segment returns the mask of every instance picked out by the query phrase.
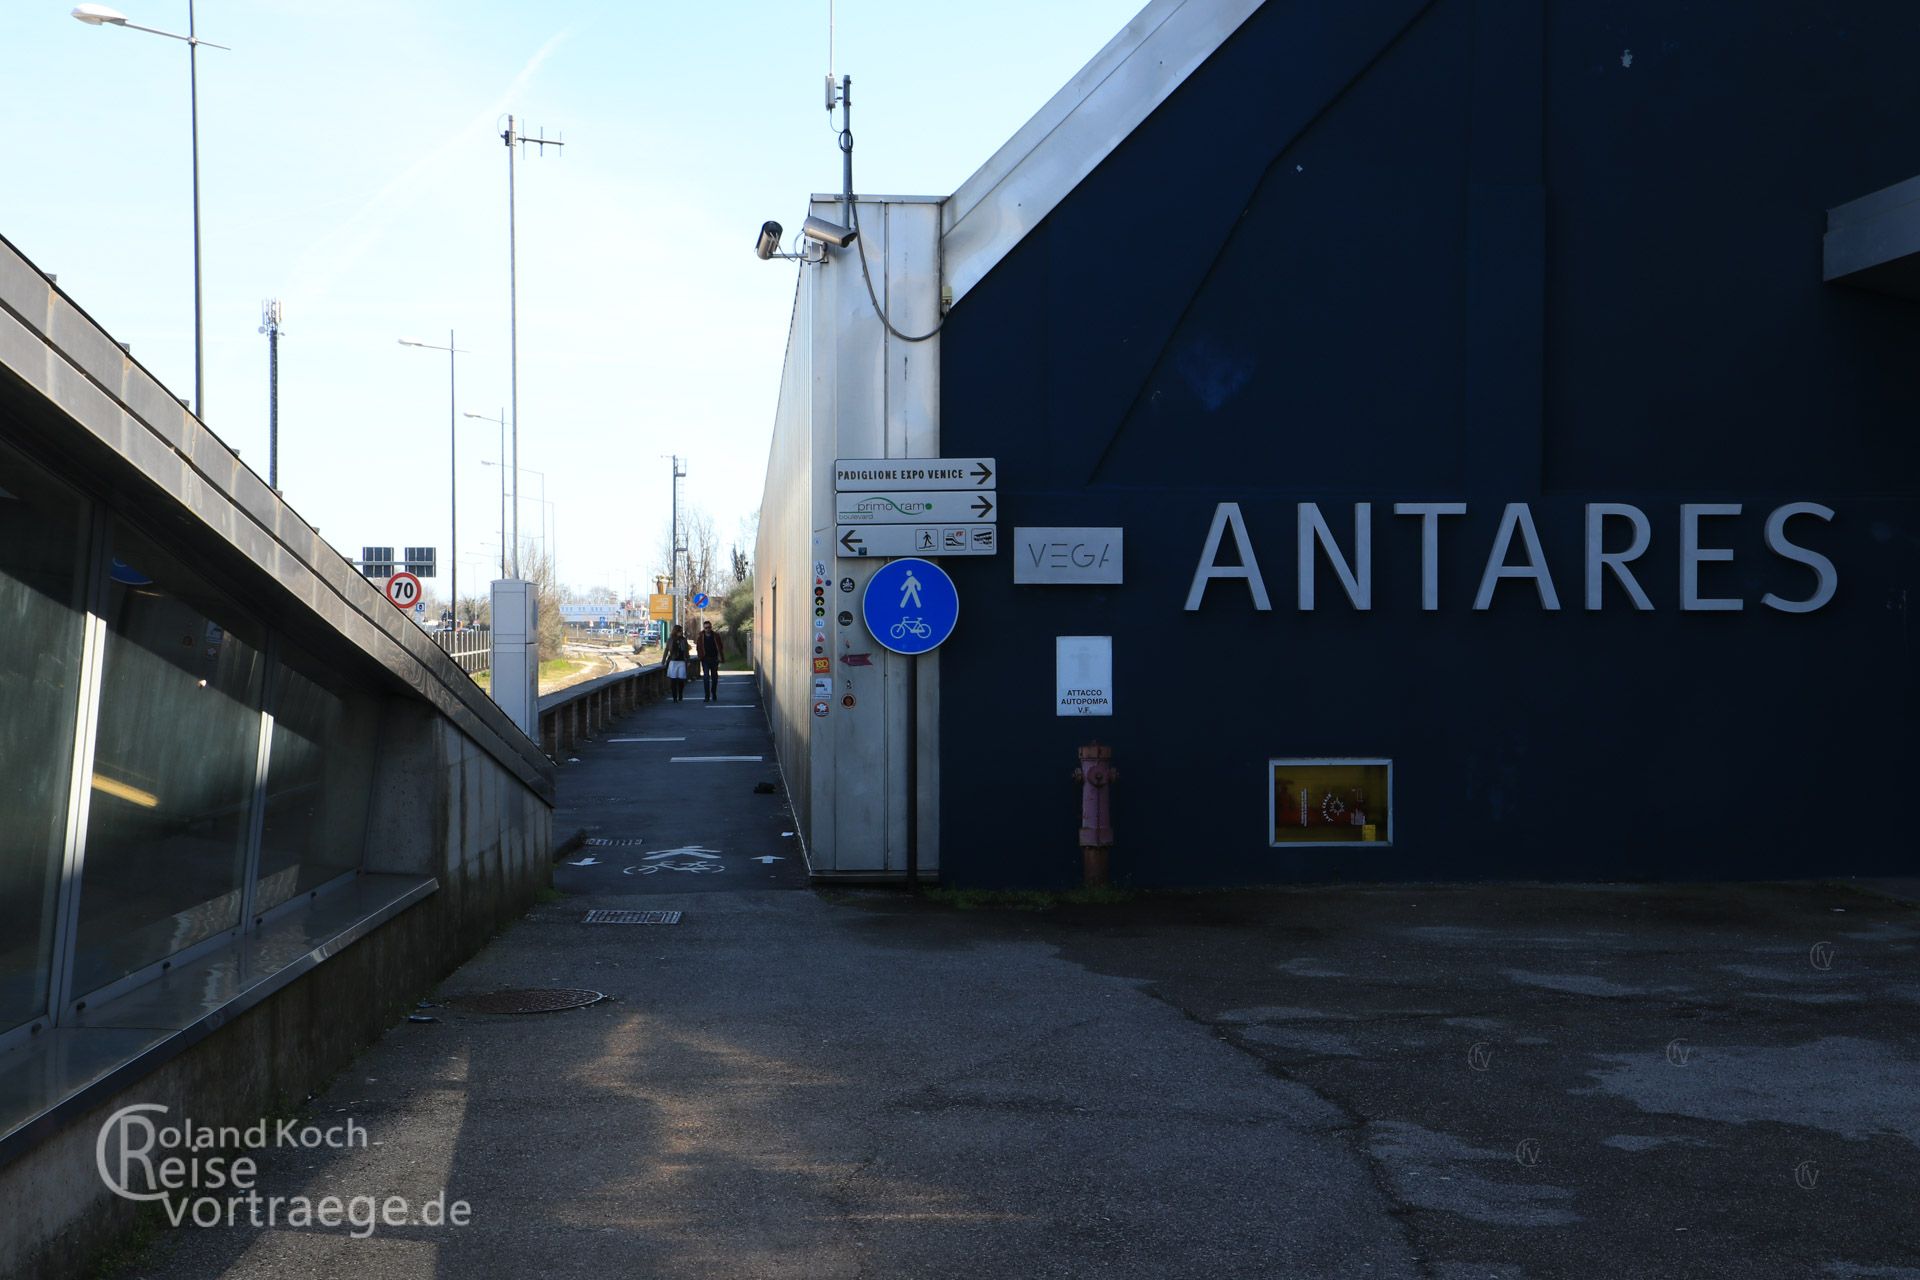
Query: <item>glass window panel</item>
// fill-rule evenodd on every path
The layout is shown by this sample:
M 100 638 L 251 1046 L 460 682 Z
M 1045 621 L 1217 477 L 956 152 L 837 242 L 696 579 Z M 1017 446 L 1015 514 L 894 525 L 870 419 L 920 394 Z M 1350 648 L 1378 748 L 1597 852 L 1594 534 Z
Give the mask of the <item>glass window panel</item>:
M 82 650 L 86 511 L 83 502 L 12 450 L 0 444 L 0 633 L 6 640 L 0 647 L 0 1031 L 28 1021 L 46 1012 L 54 914 L 64 840 Z
M 378 711 L 373 699 L 348 692 L 313 663 L 296 656 L 291 664 L 275 666 L 274 718 L 255 911 L 259 913 L 361 865 L 373 772 Z
M 1334 759 L 1278 759 L 1270 761 L 1270 810 L 1273 821 L 1271 845 L 1391 843 L 1391 762 L 1386 760 Z
M 83 994 L 238 924 L 256 770 L 264 660 L 260 635 L 222 596 L 135 531 L 115 523 L 103 672 L 76 950 L 74 990 Z

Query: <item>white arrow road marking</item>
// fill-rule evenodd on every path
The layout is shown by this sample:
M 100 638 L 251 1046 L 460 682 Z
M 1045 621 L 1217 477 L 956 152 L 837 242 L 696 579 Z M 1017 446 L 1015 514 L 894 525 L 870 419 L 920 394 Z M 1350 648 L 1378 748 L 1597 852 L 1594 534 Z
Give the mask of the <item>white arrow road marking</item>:
M 566 865 L 581 867 L 599 865 L 600 860 L 590 856 L 581 859 L 567 862 Z

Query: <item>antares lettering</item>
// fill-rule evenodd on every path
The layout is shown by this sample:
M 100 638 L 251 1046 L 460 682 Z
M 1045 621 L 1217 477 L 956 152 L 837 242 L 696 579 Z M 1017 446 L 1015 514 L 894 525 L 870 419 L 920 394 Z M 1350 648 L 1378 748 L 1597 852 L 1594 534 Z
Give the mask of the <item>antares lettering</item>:
M 1296 605 L 1303 612 L 1317 608 L 1317 575 L 1322 560 L 1354 610 L 1373 608 L 1373 503 L 1353 503 L 1349 556 L 1317 503 L 1296 504 Z M 1652 545 L 1652 524 L 1643 510 L 1630 504 L 1594 502 L 1584 507 L 1583 599 L 1586 610 L 1603 610 L 1609 595 L 1628 600 L 1637 611 L 1656 608 L 1631 567 Z M 1560 610 L 1563 605 L 1528 503 L 1506 503 L 1472 600 L 1474 611 L 1490 609 L 1497 588 L 1508 582 L 1510 591 L 1530 589 L 1542 610 Z M 1262 571 L 1238 502 L 1218 503 L 1186 597 L 1185 610 L 1198 611 L 1213 581 L 1243 581 L 1257 611 L 1273 609 Z M 1740 611 L 1748 602 L 1738 597 L 1701 595 L 1700 566 L 1734 561 L 1734 550 L 1714 543 L 1716 524 L 1743 515 L 1742 503 L 1686 503 L 1678 507 L 1679 603 L 1680 611 Z M 1786 613 L 1811 613 L 1828 604 L 1837 590 L 1837 572 L 1831 559 L 1788 538 L 1788 522 L 1799 516 L 1830 523 L 1836 513 L 1822 504 L 1803 501 L 1775 507 L 1765 518 L 1765 544 L 1771 553 L 1811 572 L 1813 581 L 1806 595 L 1790 599 L 1768 590 L 1759 600 L 1766 607 Z M 1421 609 L 1440 609 L 1439 546 L 1442 519 L 1467 515 L 1468 505 L 1458 502 L 1398 502 L 1392 514 L 1418 520 L 1421 555 Z M 1231 539 L 1239 563 L 1220 563 L 1223 542 Z

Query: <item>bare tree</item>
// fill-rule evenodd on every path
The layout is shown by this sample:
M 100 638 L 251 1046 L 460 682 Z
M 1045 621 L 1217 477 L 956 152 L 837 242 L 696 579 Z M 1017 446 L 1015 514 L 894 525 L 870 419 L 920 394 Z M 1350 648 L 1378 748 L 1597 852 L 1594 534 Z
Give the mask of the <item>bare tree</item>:
M 691 508 L 685 519 L 685 544 L 687 548 L 687 589 L 689 593 L 717 594 L 720 587 L 719 545 L 711 516 L 701 508 Z
M 522 554 L 522 567 L 525 577 L 535 585 L 538 608 L 538 657 L 543 662 L 562 657 L 565 640 L 565 628 L 560 611 L 561 595 L 551 559 L 544 549 L 535 547 Z

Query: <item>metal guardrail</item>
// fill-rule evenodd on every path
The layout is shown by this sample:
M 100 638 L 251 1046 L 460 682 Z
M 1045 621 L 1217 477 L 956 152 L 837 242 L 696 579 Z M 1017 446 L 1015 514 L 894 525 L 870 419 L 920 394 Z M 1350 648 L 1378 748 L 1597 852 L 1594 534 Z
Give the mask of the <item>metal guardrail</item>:
M 538 698 L 539 746 L 554 759 L 581 740 L 592 738 L 618 716 L 642 704 L 660 699 L 668 692 L 664 663 L 655 663 L 596 678 Z

